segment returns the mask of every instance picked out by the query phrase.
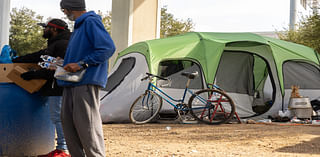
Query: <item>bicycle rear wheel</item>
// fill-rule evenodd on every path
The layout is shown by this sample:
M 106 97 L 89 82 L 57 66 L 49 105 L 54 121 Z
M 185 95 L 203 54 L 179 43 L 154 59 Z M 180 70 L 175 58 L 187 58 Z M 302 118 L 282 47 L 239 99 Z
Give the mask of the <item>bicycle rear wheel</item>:
M 207 124 L 214 124 L 216 125 L 226 123 L 234 116 L 235 110 L 235 106 L 233 101 L 228 95 L 221 91 L 213 89 L 204 89 L 197 92 L 192 96 L 190 98 L 188 103 L 190 110 L 191 115 L 197 119 L 198 121 L 203 122 Z
M 131 106 L 129 114 L 129 117 L 132 123 L 139 124 L 143 124 L 149 122 L 155 118 L 158 114 L 162 106 L 162 98 L 156 94 L 152 91 L 147 91 L 147 92 L 138 97 Z

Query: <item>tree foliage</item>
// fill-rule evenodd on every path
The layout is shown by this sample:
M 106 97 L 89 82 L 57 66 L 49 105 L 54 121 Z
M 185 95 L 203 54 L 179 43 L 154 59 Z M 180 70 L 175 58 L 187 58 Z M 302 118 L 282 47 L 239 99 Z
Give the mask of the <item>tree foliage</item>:
M 190 18 L 189 18 L 186 20 L 181 20 L 176 18 L 175 19 L 173 14 L 167 12 L 167 8 L 165 7 L 163 8 L 161 8 L 161 20 L 160 37 L 162 38 L 176 35 L 181 34 L 192 31 L 194 26 L 194 24 Z
M 101 16 L 102 20 L 102 24 L 103 23 L 106 30 L 110 33 L 111 29 L 111 16 L 112 18 L 111 12 L 106 12 L 108 13 L 104 14 L 100 11 L 99 10 L 97 14 Z
M 278 35 L 280 39 L 284 40 L 289 41 L 307 46 L 308 46 L 314 49 L 319 53 L 320 53 L 320 15 L 318 14 L 314 14 L 310 16 L 308 16 L 298 23 L 297 28 L 296 30 L 287 30 L 283 32 L 278 32 Z
M 41 27 L 36 24 L 43 21 L 43 16 L 38 15 L 30 9 L 26 8 L 22 8 L 18 10 L 17 8 L 13 8 L 10 14 L 11 19 L 10 24 L 11 24 L 10 31 L 9 43 L 12 49 L 16 50 L 19 56 L 23 55 L 37 51 L 46 47 L 46 40 L 42 36 L 43 32 Z M 191 19 L 183 20 L 175 18 L 173 14 L 167 12 L 167 8 L 161 8 L 161 20 L 160 33 L 161 31 L 160 37 L 162 38 L 176 35 L 181 34 L 192 31 L 194 25 Z M 102 17 L 102 21 L 107 31 L 110 32 L 111 30 L 111 17 L 112 15 L 110 11 L 105 14 L 98 10 L 98 14 Z M 71 31 L 73 26 L 73 22 L 63 18 L 68 24 Z
M 17 51 L 18 55 L 23 55 L 37 51 L 45 47 L 46 45 L 46 41 L 42 36 L 43 32 L 41 26 L 38 26 L 37 23 L 42 22 L 43 16 L 38 15 L 33 11 L 29 9 L 25 8 L 20 8 L 22 9 L 17 10 L 17 8 L 13 8 L 10 14 L 11 21 L 10 22 L 11 27 L 10 28 L 9 44 L 11 48 Z

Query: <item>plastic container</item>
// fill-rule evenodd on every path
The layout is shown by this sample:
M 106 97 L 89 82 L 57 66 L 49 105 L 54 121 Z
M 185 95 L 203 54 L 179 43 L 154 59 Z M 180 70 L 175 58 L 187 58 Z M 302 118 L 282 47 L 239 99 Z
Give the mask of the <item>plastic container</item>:
M 57 68 L 55 72 L 54 77 L 59 80 L 62 80 L 72 82 L 80 82 L 86 71 L 86 69 L 82 69 L 76 72 L 69 72 L 63 69 L 65 68 L 58 66 L 57 67 Z
M 56 58 L 48 55 L 41 55 L 40 57 L 43 61 L 48 62 L 52 62 L 52 63 L 56 62 Z
M 289 104 L 289 108 L 292 114 L 298 118 L 308 119 L 312 119 L 311 118 L 313 111 L 309 98 L 305 97 L 301 98 L 290 98 Z
M 41 97 L 38 93 L 30 94 L 26 91 L 18 86 L 12 83 L 0 83 L 0 156 L 34 156 L 38 155 L 45 154 L 53 150 L 55 145 L 54 140 L 55 136 L 54 131 L 54 127 L 50 119 L 49 111 L 49 107 L 44 105 L 45 98 Z
M 41 55 L 40 58 L 45 62 L 53 63 L 58 65 L 62 66 L 64 61 L 62 58 L 57 58 L 47 55 Z
M 289 108 L 312 108 L 310 101 L 308 97 L 303 97 L 301 98 L 290 98 L 289 104 Z
M 52 67 L 52 64 L 48 62 L 39 62 L 38 64 L 41 68 L 45 68 L 48 69 L 51 65 Z

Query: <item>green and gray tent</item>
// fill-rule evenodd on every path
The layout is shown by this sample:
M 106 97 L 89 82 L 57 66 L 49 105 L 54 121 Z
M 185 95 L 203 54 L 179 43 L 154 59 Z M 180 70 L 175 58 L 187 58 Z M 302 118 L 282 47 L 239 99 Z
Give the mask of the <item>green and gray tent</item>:
M 193 32 L 162 39 L 151 40 L 134 44 L 123 51 L 119 53 L 116 63 L 110 73 L 107 87 L 102 91 L 101 106 L 100 112 L 104 122 L 123 122 L 128 120 L 128 114 L 130 106 L 135 99 L 139 95 L 147 88 L 147 81 L 141 82 L 140 79 L 148 72 L 170 78 L 171 83 L 158 81 L 157 85 L 166 92 L 178 99 L 182 96 L 182 92 L 185 86 L 186 80 L 180 73 L 184 71 L 197 71 L 202 75 L 191 82 L 191 88 L 196 90 L 198 89 L 207 88 L 207 83 L 214 83 L 227 92 L 233 99 L 236 105 L 236 110 L 240 117 L 265 117 L 276 114 L 280 110 L 287 109 L 291 91 L 291 86 L 296 85 L 300 86 L 300 94 L 304 96 L 308 96 L 311 100 L 320 97 L 320 79 L 319 56 L 314 50 L 308 47 L 251 33 L 232 33 Z M 173 108 L 167 104 L 163 105 L 162 113 L 168 113 L 173 112 Z

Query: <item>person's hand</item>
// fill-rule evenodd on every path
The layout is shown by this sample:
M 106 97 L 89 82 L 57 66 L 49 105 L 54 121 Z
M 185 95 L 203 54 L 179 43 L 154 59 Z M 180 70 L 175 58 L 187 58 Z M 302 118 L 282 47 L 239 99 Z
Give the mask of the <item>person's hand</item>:
M 71 72 L 76 72 L 80 70 L 82 68 L 77 64 L 79 63 L 70 63 L 66 65 L 65 64 L 64 68 L 66 71 Z
M 49 68 L 47 69 L 55 71 L 57 68 L 56 66 L 49 66 Z
M 35 71 L 30 71 L 23 73 L 19 76 L 23 79 L 26 80 L 30 80 L 38 77 L 37 76 L 37 75 Z

